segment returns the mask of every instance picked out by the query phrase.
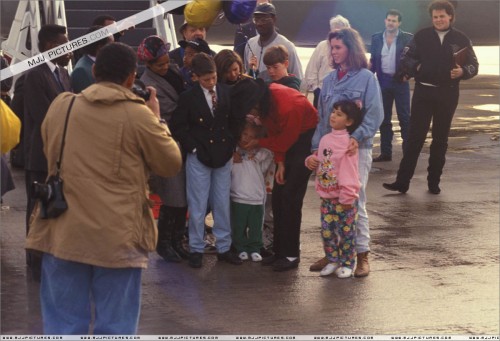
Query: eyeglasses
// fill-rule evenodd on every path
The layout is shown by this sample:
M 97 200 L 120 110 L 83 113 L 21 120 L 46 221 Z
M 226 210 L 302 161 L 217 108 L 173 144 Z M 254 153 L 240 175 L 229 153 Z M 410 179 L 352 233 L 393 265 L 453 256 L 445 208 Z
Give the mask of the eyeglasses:
M 273 18 L 269 16 L 270 17 L 253 17 L 253 21 L 255 24 L 259 23 L 264 23 L 262 24 L 269 23 L 273 20 Z

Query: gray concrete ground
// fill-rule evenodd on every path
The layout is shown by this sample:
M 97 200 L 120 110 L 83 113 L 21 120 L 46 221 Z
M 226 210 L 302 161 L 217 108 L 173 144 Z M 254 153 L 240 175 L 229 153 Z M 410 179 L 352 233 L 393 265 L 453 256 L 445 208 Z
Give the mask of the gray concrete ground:
M 481 76 L 462 84 L 461 98 L 454 121 L 440 195 L 427 193 L 426 174 L 429 142 L 425 145 L 410 190 L 404 195 L 386 191 L 382 187 L 382 182 L 393 182 L 401 156 L 400 139 L 396 142 L 393 162 L 374 163 L 367 189 L 372 241 L 370 259 L 372 271 L 368 277 L 360 279 L 322 278 L 309 270 L 309 265 L 322 256 L 319 228 L 319 202 L 311 179 L 304 203 L 301 241 L 302 249 L 301 262 L 297 270 L 277 274 L 257 263 L 247 262 L 240 266 L 219 263 L 213 255 L 205 256 L 203 269 L 191 269 L 186 262 L 170 265 L 152 253 L 148 271 L 144 271 L 142 312 L 138 334 L 147 335 L 197 334 L 224 335 L 253 334 L 376 334 L 499 335 L 499 113 L 499 76 Z M 1 335 L 42 334 L 40 307 L 38 299 L 39 285 L 31 280 L 26 270 L 23 251 L 25 203 L 23 172 L 15 169 L 16 190 L 5 195 L 3 204 L 11 207 L 1 211 Z M 479 110 L 473 106 L 493 104 L 490 110 Z M 374 156 L 379 154 L 378 143 L 374 149 Z

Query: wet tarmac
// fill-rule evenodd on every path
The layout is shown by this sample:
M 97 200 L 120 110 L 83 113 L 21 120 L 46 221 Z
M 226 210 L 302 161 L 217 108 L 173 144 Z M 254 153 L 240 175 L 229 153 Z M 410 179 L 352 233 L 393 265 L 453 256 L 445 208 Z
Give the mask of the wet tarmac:
M 372 241 L 370 259 L 372 271 L 368 277 L 360 279 L 321 278 L 317 273 L 309 272 L 309 265 L 322 256 L 319 228 L 319 201 L 311 180 L 304 203 L 301 240 L 301 262 L 298 269 L 279 274 L 257 263 L 245 262 L 241 267 L 219 262 L 214 255 L 205 255 L 203 269 L 191 269 L 186 262 L 178 264 L 166 263 L 155 254 L 151 254 L 150 264 L 143 277 L 142 313 L 139 326 L 140 335 L 228 335 L 251 334 L 337 335 L 356 334 L 379 335 L 397 334 L 410 335 L 499 335 L 499 188 L 499 76 L 480 76 L 462 84 L 460 102 L 453 124 L 440 196 L 427 193 L 426 174 L 429 142 L 425 144 L 410 190 L 404 195 L 386 191 L 381 186 L 383 182 L 393 182 L 401 155 L 400 140 L 396 141 L 393 162 L 374 163 L 367 189 Z M 5 195 L 1 216 L 1 335 L 42 334 L 38 295 L 39 285 L 32 281 L 26 270 L 23 246 L 25 209 L 24 176 L 22 171 L 14 170 L 17 189 Z M 379 155 L 378 137 L 373 155 Z

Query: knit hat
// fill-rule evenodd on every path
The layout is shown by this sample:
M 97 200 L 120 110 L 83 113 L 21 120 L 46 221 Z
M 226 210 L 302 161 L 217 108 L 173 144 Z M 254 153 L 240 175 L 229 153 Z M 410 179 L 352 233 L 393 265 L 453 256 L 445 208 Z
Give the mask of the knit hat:
M 197 38 L 193 40 L 187 40 L 189 41 L 183 40 L 179 41 L 179 45 L 183 48 L 190 47 L 197 51 L 198 52 L 203 52 L 209 55 L 211 55 L 211 51 L 208 44 L 205 40 L 198 38 Z
M 153 61 L 167 54 L 170 49 L 171 43 L 166 43 L 158 36 L 153 35 L 149 36 L 142 41 L 137 50 L 138 59 L 144 62 L 148 62 Z
M 261 117 L 266 117 L 269 109 L 270 94 L 268 86 L 265 84 L 264 80 L 260 79 L 255 80 L 250 78 L 244 78 L 232 87 L 230 96 L 232 112 L 233 116 L 239 119 L 244 120 L 249 112 L 258 104 L 260 104 Z

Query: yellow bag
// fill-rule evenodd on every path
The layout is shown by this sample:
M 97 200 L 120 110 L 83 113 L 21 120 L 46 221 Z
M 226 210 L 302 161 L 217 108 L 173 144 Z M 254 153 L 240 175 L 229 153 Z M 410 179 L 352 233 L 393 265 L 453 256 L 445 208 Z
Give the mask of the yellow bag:
M 219 0 L 195 0 L 188 3 L 184 10 L 184 16 L 187 23 L 192 26 L 199 27 L 210 27 L 213 22 L 216 18 L 222 8 L 222 2 Z
M 1 149 L 1 154 L 5 154 L 13 148 L 19 143 L 20 139 L 21 122 L 19 119 L 3 100 L 0 100 L 0 127 Z

